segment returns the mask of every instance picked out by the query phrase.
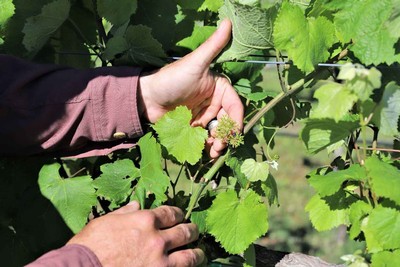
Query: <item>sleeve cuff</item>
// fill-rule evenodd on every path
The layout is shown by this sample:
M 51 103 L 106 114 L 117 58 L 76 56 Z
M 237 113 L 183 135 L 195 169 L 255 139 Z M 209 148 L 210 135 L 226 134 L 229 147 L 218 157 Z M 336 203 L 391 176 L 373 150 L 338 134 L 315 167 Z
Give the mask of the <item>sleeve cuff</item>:
M 102 266 L 96 255 L 88 248 L 82 245 L 74 244 L 70 244 L 72 245 L 67 245 L 56 250 L 51 251 L 45 254 L 39 258 L 35 261 L 25 266 L 28 267 L 43 267 L 47 266 L 56 267 L 74 267 L 79 266 L 96 267 L 100 267 Z
M 90 82 L 94 84 L 90 93 L 93 122 L 96 133 L 97 142 L 106 142 L 124 139 L 132 139 L 143 135 L 143 130 L 139 114 L 137 99 L 138 84 L 140 69 L 129 67 L 119 67 L 113 69 L 116 73 L 109 73 L 105 76 L 98 76 Z

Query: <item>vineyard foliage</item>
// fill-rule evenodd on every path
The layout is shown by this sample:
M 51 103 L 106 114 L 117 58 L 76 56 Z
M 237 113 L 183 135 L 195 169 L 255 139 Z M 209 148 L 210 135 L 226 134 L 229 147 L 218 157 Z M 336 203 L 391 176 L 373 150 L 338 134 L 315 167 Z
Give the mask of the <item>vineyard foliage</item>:
M 239 137 L 216 162 L 210 162 L 203 148 L 208 130 L 190 127 L 191 113 L 186 107 L 177 107 L 153 125 L 148 125 L 148 133 L 138 140 L 138 146 L 103 157 L 80 159 L 1 159 L 1 233 L 10 246 L 1 249 L 2 253 L 18 252 L 18 258 L 10 259 L 15 266 L 26 262 L 53 246 L 61 245 L 72 232 L 58 230 L 64 221 L 74 234 L 87 224 L 88 219 L 107 213 L 133 200 L 139 201 L 144 209 L 169 204 L 178 206 L 187 212 L 187 219 L 197 223 L 204 237 L 197 245 L 204 248 L 210 261 L 230 255 L 246 255 L 241 263 L 252 265 L 252 243 L 268 232 L 268 206 L 279 205 L 277 187 L 270 170 L 292 167 L 279 165 L 279 158 L 286 155 L 270 155 L 274 136 L 281 129 L 297 122 L 303 125 L 299 137 L 309 153 L 342 151 L 330 165 L 315 169 L 306 179 L 316 192 L 305 208 L 314 227 L 321 232 L 346 224 L 350 238 L 367 244 L 364 255 L 372 266 L 396 266 L 400 257 L 400 138 L 399 127 L 400 105 L 400 0 L 282 0 L 61 0 L 2 0 L 0 4 L 0 52 L 14 55 L 38 62 L 62 64 L 78 68 L 125 65 L 140 66 L 146 69 L 161 67 L 195 49 L 213 33 L 222 19 L 229 18 L 233 25 L 232 40 L 211 68 L 228 76 L 241 97 L 246 109 L 243 137 Z M 279 92 L 270 92 L 261 87 L 263 65 L 251 63 L 245 60 L 286 61 L 276 68 L 280 84 Z M 239 136 L 233 124 L 227 119 L 218 126 L 233 137 Z M 312 100 L 298 99 L 298 93 L 306 89 L 315 93 Z M 47 202 L 40 200 L 40 195 L 46 196 L 58 212 Z M 214 246 L 221 246 L 225 252 L 217 254 Z M 46 232 L 39 235 L 34 229 Z

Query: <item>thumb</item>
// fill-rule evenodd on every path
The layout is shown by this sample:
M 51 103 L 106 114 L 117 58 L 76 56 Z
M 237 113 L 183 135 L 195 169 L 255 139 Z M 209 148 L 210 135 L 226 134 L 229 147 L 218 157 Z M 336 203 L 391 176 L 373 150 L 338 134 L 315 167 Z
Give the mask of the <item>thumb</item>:
M 218 28 L 206 41 L 190 54 L 190 57 L 197 62 L 203 65 L 203 67 L 209 66 L 217 55 L 218 55 L 227 44 L 230 40 L 231 36 L 232 25 L 229 19 L 224 19 L 221 23 Z

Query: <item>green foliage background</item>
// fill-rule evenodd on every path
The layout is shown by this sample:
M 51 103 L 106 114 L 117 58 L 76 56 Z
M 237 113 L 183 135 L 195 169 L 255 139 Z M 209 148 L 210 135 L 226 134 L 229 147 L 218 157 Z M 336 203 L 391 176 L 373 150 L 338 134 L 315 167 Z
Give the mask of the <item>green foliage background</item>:
M 400 255 L 400 199 L 398 193 L 400 187 L 399 156 L 400 76 L 400 0 L 346 0 L 277 1 L 269 0 L 140 0 L 40 0 L 36 1 L 4 0 L 0 4 L 0 52 L 14 55 L 37 62 L 54 63 L 79 68 L 89 68 L 101 66 L 134 65 L 149 69 L 163 66 L 178 56 L 183 56 L 197 47 L 214 31 L 221 19 L 229 18 L 233 25 L 232 41 L 216 60 L 213 69 L 226 74 L 242 98 L 246 108 L 244 145 L 230 149 L 212 165 L 204 154 L 202 142 L 205 138 L 205 130 L 188 128 L 191 113 L 182 106 L 152 126 L 149 133 L 140 139 L 136 148 L 103 157 L 76 160 L 35 158 L 25 159 L 4 158 L 1 162 L 1 199 L 0 228 L 2 239 L 1 255 L 19 255 L 15 257 L 6 257 L 11 266 L 24 264 L 51 248 L 61 246 L 73 232 L 79 231 L 90 218 L 104 214 L 135 199 L 148 209 L 165 203 L 179 206 L 187 211 L 187 217 L 198 224 L 204 235 L 198 245 L 206 250 L 209 260 L 244 253 L 245 257 L 238 262 L 254 265 L 251 244 L 271 230 L 270 212 L 279 202 L 274 168 L 291 169 L 290 163 L 282 164 L 289 151 L 274 155 L 275 134 L 293 124 L 302 125 L 299 137 L 308 153 L 336 153 L 331 162 L 321 165 L 306 176 L 314 192 L 305 208 L 315 229 L 323 231 L 346 226 L 350 238 L 361 242 L 366 247 L 361 256 L 347 258 L 349 265 L 366 261 L 374 266 L 394 266 Z M 276 68 L 277 81 L 274 88 L 266 86 L 269 82 L 263 72 L 264 66 L 245 61 L 261 59 L 288 62 Z M 171 139 L 170 124 L 181 130 L 178 143 Z M 318 63 L 340 64 L 340 68 L 322 66 Z

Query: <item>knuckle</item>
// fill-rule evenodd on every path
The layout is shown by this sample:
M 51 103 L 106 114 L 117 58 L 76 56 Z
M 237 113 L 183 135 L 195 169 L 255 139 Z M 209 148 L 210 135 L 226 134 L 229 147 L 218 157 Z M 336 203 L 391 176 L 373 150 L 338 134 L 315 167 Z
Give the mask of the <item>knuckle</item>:
M 176 223 L 181 221 L 181 218 L 180 213 L 182 213 L 180 209 L 175 208 L 168 206 L 161 206 L 160 209 L 162 213 L 162 216 L 168 221 L 175 224 Z
M 176 215 L 174 211 L 171 207 L 163 206 L 162 207 L 162 212 L 164 217 L 168 219 L 168 221 L 173 222 L 177 221 L 176 220 Z
M 192 238 L 192 232 L 187 225 L 178 225 L 179 233 L 182 241 L 187 242 L 191 240 Z
M 152 246 L 155 251 L 160 251 L 164 252 L 166 249 L 166 245 L 167 245 L 165 240 L 159 235 L 156 235 L 152 237 L 150 242 L 151 248 Z
M 182 254 L 185 259 L 185 263 L 186 262 L 185 266 L 189 266 L 192 267 L 197 266 L 198 262 L 197 256 L 195 252 L 192 250 L 186 250 L 181 252 L 183 252 L 183 254 Z
M 180 239 L 186 243 L 192 242 L 198 238 L 198 230 L 196 225 L 192 224 L 181 224 L 177 226 L 179 230 Z
M 149 226 L 154 226 L 156 222 L 156 217 L 154 213 L 150 212 L 146 211 L 148 212 L 143 212 L 140 216 L 140 220 L 144 225 Z

